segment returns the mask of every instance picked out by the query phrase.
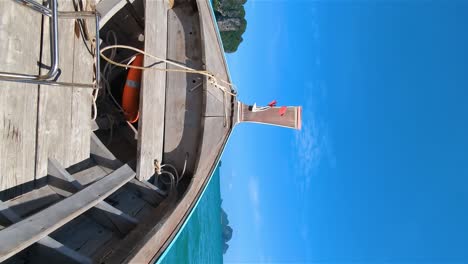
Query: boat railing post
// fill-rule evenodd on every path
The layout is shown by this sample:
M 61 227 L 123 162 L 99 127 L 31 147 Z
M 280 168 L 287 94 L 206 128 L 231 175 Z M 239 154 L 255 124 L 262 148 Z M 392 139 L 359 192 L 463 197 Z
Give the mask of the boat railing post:
M 30 8 L 30 9 L 43 15 L 49 17 L 50 37 L 50 51 L 51 65 L 49 71 L 43 75 L 37 75 L 17 73 L 7 72 L 0 72 L 0 81 L 29 83 L 42 85 L 63 86 L 67 86 L 79 88 L 94 88 L 99 87 L 100 75 L 100 65 L 99 56 L 100 52 L 99 43 L 99 14 L 96 12 L 83 11 L 69 12 L 59 12 L 58 9 L 57 0 L 49 0 L 50 7 L 44 6 L 33 0 L 12 0 L 23 6 Z M 67 82 L 59 82 L 55 80 L 59 71 L 59 67 L 58 28 L 58 21 L 59 17 L 73 19 L 95 17 L 96 31 L 95 63 L 96 77 L 96 82 L 91 84 Z

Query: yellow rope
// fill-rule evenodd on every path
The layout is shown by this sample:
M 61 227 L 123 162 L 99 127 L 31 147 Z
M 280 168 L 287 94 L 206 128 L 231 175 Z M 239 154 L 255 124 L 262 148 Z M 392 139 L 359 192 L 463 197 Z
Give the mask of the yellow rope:
M 109 63 L 121 67 L 126 68 L 130 68 L 144 70 L 152 70 L 168 72 L 182 72 L 198 74 L 202 75 L 207 77 L 209 83 L 210 83 L 216 88 L 220 89 L 226 94 L 233 96 L 237 96 L 236 92 L 233 89 L 234 85 L 231 83 L 221 79 L 219 79 L 213 74 L 205 70 L 197 70 L 175 62 L 170 61 L 166 59 L 155 56 L 144 51 L 130 46 L 122 45 L 111 45 L 104 48 L 100 50 L 100 56 Z M 116 48 L 131 50 L 155 59 L 180 68 L 182 69 L 174 69 L 160 68 L 140 66 L 129 65 L 123 64 L 116 62 L 109 58 L 104 55 L 104 52 L 111 49 L 118 49 Z M 220 82 L 226 85 L 226 86 L 219 84 Z

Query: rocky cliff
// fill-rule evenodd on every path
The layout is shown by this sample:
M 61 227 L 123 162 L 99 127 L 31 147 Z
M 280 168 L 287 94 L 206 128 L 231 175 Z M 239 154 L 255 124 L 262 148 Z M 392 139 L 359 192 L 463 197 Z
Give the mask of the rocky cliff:
M 242 36 L 246 29 L 247 23 L 245 19 L 245 12 L 244 5 L 247 0 L 213 0 L 213 5 L 221 37 L 223 41 L 223 45 L 226 52 L 231 53 L 236 51 L 243 40 Z
M 221 207 L 221 218 L 222 232 L 223 250 L 223 254 L 225 254 L 229 247 L 230 246 L 226 243 L 232 238 L 233 230 L 229 225 L 229 222 L 228 217 L 225 211 Z

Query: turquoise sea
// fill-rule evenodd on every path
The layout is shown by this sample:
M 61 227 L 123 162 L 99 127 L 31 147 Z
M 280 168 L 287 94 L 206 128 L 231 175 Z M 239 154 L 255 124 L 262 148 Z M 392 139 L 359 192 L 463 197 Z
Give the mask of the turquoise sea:
M 219 166 L 212 176 L 212 178 L 193 213 L 172 246 L 166 253 L 160 261 L 161 264 L 188 263 L 201 263 L 205 264 L 214 263 L 223 263 L 222 247 L 221 220 L 221 203 Z

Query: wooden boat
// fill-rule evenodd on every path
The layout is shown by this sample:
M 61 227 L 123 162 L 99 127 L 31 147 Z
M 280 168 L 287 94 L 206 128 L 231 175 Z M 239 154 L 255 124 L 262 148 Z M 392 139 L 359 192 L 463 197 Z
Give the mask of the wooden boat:
M 71 1 L 61 0 L 58 4 L 58 64 L 61 74 L 57 80 L 18 82 L 8 78 L 0 83 L 0 198 L 0 261 L 7 263 L 152 263 L 159 258 L 178 232 L 196 203 L 214 170 L 234 126 L 242 122 L 256 122 L 301 129 L 301 107 L 254 107 L 238 102 L 231 89 L 227 91 L 217 87 L 212 78 L 197 73 L 164 71 L 178 67 L 145 56 L 145 65 L 164 70 L 147 70 L 143 73 L 140 94 L 140 116 L 137 124 L 127 123 L 119 106 L 119 95 L 125 81 L 126 70 L 114 68 L 88 54 L 87 48 L 92 47 L 92 36 L 101 35 L 98 47 L 121 44 L 143 49 L 148 53 L 182 64 L 193 69 L 205 70 L 226 84 L 230 79 L 210 0 L 141 0 L 131 1 L 109 0 L 73 5 Z M 0 57 L 6 61 L 0 68 L 0 72 L 44 73 L 55 54 L 48 56 L 53 38 L 47 38 L 52 20 L 17 3 L 28 4 L 26 0 L 0 1 Z M 117 61 L 135 54 L 126 50 L 118 50 L 112 57 Z M 94 94 L 85 83 L 92 83 L 93 77 L 99 92 Z M 93 64 L 101 72 L 103 81 L 99 82 L 100 74 L 93 74 Z M 91 25 L 101 16 L 95 31 Z M 77 11 L 87 18 L 75 19 Z M 18 23 L 17 17 L 25 18 Z

